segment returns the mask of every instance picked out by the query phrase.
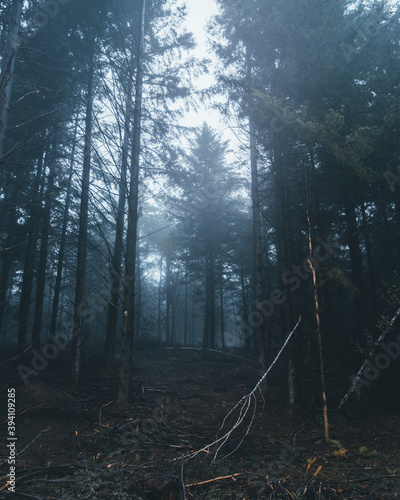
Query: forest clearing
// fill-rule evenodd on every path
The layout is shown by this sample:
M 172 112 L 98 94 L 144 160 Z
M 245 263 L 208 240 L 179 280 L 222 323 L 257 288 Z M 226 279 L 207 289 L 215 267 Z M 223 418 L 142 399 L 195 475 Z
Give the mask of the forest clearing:
M 0 408 L 0 497 L 48 500 L 132 498 L 139 499 L 397 499 L 400 492 L 400 5 L 394 0 L 3 0 L 0 5 Z

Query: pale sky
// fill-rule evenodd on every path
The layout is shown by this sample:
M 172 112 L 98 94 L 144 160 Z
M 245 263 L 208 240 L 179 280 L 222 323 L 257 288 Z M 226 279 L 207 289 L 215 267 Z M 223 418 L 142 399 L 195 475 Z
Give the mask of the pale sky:
M 186 2 L 188 9 L 188 28 L 195 36 L 199 47 L 198 49 L 200 53 L 206 54 L 207 50 L 204 29 L 207 22 L 211 17 L 218 13 L 218 11 L 214 0 L 187 0 Z
M 187 28 L 194 36 L 198 45 L 194 55 L 200 59 L 205 58 L 211 59 L 213 56 L 210 50 L 207 46 L 207 39 L 205 29 L 207 23 L 211 17 L 218 13 L 217 7 L 214 0 L 186 0 L 188 11 Z M 205 105 L 197 112 L 189 112 L 183 122 L 187 126 L 201 126 L 205 120 L 211 126 L 220 130 L 227 126 L 220 122 L 220 117 L 219 113 Z M 195 84 L 197 88 L 203 89 L 211 86 L 215 81 L 212 74 L 212 69 L 209 67 L 210 73 L 201 77 Z

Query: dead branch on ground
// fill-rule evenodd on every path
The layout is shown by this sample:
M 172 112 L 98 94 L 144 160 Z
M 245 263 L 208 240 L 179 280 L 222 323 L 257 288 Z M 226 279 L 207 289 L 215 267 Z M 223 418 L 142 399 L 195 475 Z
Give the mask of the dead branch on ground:
M 228 454 L 225 458 L 235 452 L 241 445 L 248 434 L 254 420 L 257 404 L 256 393 L 258 389 L 262 393 L 260 388 L 262 384 L 271 370 L 278 360 L 289 341 L 299 326 L 301 320 L 301 316 L 294 328 L 290 333 L 275 359 L 251 392 L 245 396 L 243 396 L 240 400 L 230 411 L 225 417 L 219 431 L 223 431 L 228 418 L 240 407 L 238 418 L 231 428 L 222 436 L 206 446 L 183 457 L 185 459 L 191 459 L 203 452 L 208 453 L 211 448 L 218 444 L 219 445 L 215 453 L 213 460 L 215 462 L 220 451 L 230 438 L 234 430 L 238 428 L 244 421 L 254 401 L 254 407 L 250 422 L 247 427 L 246 431 L 239 444 L 233 451 Z

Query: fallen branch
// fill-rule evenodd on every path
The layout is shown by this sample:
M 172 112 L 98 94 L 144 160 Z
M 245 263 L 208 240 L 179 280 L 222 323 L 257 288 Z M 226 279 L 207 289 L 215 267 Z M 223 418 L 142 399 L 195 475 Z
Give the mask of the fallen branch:
M 372 347 L 367 357 L 364 361 L 360 369 L 354 379 L 350 388 L 346 394 L 342 399 L 339 404 L 338 409 L 340 409 L 354 391 L 357 386 L 359 381 L 368 362 L 372 357 L 374 355 L 375 351 L 378 346 L 384 339 L 388 332 L 390 331 L 398 317 L 400 316 L 400 307 L 393 317 L 388 327 L 380 336 L 376 341 Z
M 184 461 L 182 457 L 181 468 L 181 483 L 184 499 L 185 500 L 186 500 L 186 488 L 184 478 Z
M 361 478 L 349 480 L 347 480 L 347 483 L 366 482 L 372 480 L 382 479 L 399 478 L 400 476 L 400 475 L 382 475 L 380 476 L 372 476 L 365 478 Z
M 249 358 L 244 357 L 233 354 L 230 352 L 217 349 L 208 348 L 204 349 L 208 352 L 213 352 L 218 354 L 227 355 L 227 356 L 247 362 L 251 362 L 253 361 Z M 183 350 L 202 351 L 203 353 L 203 348 L 201 347 L 168 347 L 163 350 Z
M 312 477 L 307 480 L 297 491 L 296 494 L 296 498 L 306 494 L 307 490 L 311 483 L 313 483 L 316 477 L 322 469 L 322 466 L 319 466 L 312 476 Z M 316 460 L 315 458 L 314 461 Z
M 111 401 L 106 404 L 103 404 L 100 409 L 99 414 L 99 431 L 101 434 L 102 430 L 102 412 L 103 408 L 104 408 L 110 405 L 113 401 Z
M 22 492 L 21 493 L 19 490 L 18 495 L 23 497 L 35 500 L 47 500 L 43 497 L 40 497 L 29 494 Z
M 195 483 L 192 483 L 185 486 L 187 487 L 192 487 L 207 484 L 221 480 L 228 479 L 232 478 L 233 479 L 239 476 L 243 475 L 243 473 L 236 473 L 234 474 L 226 476 L 223 476 L 207 480 Z
M 240 399 L 240 400 L 225 417 L 219 431 L 222 431 L 225 425 L 227 420 L 237 408 L 241 407 L 239 413 L 239 415 L 236 421 L 229 431 L 227 431 L 224 435 L 202 448 L 183 457 L 190 459 L 203 452 L 209 452 L 210 448 L 218 444 L 219 444 L 213 459 L 214 463 L 216 460 L 219 452 L 229 439 L 233 431 L 241 425 L 246 417 L 251 407 L 253 400 L 254 402 L 254 408 L 251 420 L 242 439 L 237 447 L 230 453 L 227 456 L 235 452 L 241 445 L 244 439 L 248 434 L 255 417 L 256 407 L 256 403 L 257 403 L 255 394 L 259 389 L 262 395 L 260 387 L 273 367 L 276 363 L 294 333 L 300 324 L 301 316 L 292 331 L 291 331 L 282 347 L 278 353 L 275 359 L 251 392 Z
M 91 480 L 91 478 L 87 464 L 86 457 L 85 459 L 85 455 L 83 452 L 80 441 L 78 431 L 75 431 L 81 455 L 82 456 L 86 472 L 88 481 L 89 483 Z M 92 485 L 90 485 L 90 490 L 92 494 L 95 494 L 95 491 Z
M 156 469 L 143 466 L 139 466 L 127 464 L 128 465 L 123 465 L 123 470 L 134 472 L 135 476 L 141 478 L 146 482 L 146 486 L 156 495 L 157 499 L 164 500 L 177 500 L 180 494 L 179 477 L 168 475 Z
M 20 456 L 20 455 L 30 447 L 41 435 L 49 431 L 50 429 L 50 427 L 46 429 L 41 431 L 33 440 L 20 451 L 16 454 L 16 457 Z M 8 459 L 0 464 L 0 467 L 8 463 Z

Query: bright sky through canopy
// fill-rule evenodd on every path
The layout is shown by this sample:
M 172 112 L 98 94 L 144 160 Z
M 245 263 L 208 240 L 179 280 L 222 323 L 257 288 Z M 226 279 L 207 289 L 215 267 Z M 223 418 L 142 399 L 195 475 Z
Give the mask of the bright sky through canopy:
M 218 13 L 217 7 L 214 0 L 186 0 L 188 12 L 187 25 L 188 30 L 193 33 L 197 44 L 194 54 L 197 58 L 201 59 L 205 58 L 212 59 L 213 55 L 207 45 L 206 26 L 211 17 Z M 190 111 L 183 120 L 183 124 L 187 126 L 201 126 L 204 121 L 214 128 L 220 129 L 225 128 L 220 121 L 221 118 L 218 112 L 210 108 L 211 105 L 206 103 L 205 105 L 201 106 L 198 112 Z M 199 89 L 207 88 L 215 83 L 211 66 L 208 74 L 204 75 L 195 82 L 195 87 Z
M 211 17 L 218 13 L 215 1 L 213 0 L 187 0 L 188 14 L 187 24 L 189 29 L 194 35 L 198 44 L 198 52 L 205 56 L 207 55 L 207 51 L 205 30 L 205 26 Z

